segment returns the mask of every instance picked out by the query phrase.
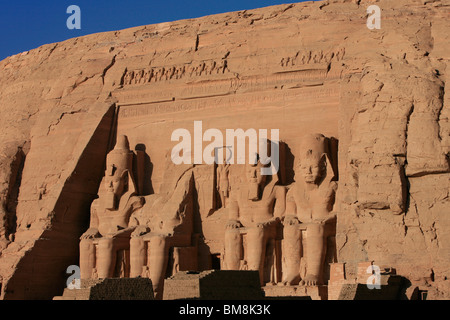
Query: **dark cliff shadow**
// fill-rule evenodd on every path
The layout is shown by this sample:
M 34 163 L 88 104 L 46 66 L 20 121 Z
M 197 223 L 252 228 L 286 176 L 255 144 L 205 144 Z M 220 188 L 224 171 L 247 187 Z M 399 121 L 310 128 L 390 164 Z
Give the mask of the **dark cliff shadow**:
M 137 180 L 136 182 L 138 189 L 139 194 L 143 196 L 148 195 L 154 194 L 154 191 L 151 178 L 153 171 L 153 164 L 151 161 L 150 157 L 147 153 L 145 144 L 137 144 L 135 147 L 136 155 L 134 158 L 133 173 Z

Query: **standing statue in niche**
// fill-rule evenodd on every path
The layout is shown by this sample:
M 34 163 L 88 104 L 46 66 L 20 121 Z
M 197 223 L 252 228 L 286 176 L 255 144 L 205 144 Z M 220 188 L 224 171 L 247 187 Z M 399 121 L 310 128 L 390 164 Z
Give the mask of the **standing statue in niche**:
M 285 188 L 277 184 L 278 180 L 277 174 L 270 176 L 261 175 L 262 164 L 258 161 L 256 165 L 245 165 L 245 175 L 246 179 L 236 186 L 232 185 L 228 209 L 229 215 L 229 220 L 226 227 L 225 236 L 224 268 L 228 270 L 258 270 L 260 274 L 260 279 L 262 286 L 267 282 L 277 282 L 273 275 L 268 276 L 267 268 L 271 269 L 269 273 L 272 273 L 276 263 L 272 260 L 268 259 L 269 251 L 274 256 L 279 238 L 279 223 L 285 208 Z M 265 264 L 271 260 L 270 266 Z M 237 172 L 241 176 L 244 172 Z
M 300 153 L 296 160 L 295 170 L 295 182 L 288 191 L 286 199 L 286 214 L 284 218 L 284 234 L 283 255 L 285 263 L 284 281 L 286 285 L 295 285 L 300 283 L 309 286 L 313 286 L 323 284 L 323 272 L 324 262 L 327 246 L 327 238 L 332 235 L 337 221 L 333 209 L 337 187 L 336 176 L 331 164 L 327 138 L 319 133 L 305 136 L 301 144 Z M 301 259 L 306 259 L 306 276 L 301 280 L 300 270 Z M 306 245 L 301 244 L 305 239 Z
M 98 278 L 112 278 L 114 274 L 118 252 L 129 250 L 129 240 L 134 228 L 129 226 L 130 215 L 141 208 L 144 203 L 144 198 L 136 195 L 136 187 L 132 169 L 133 153 L 130 149 L 127 136 L 119 136 L 115 148 L 107 155 L 105 175 L 100 185 L 97 199 L 92 202 L 91 210 L 90 228 L 81 236 L 80 247 L 80 259 L 81 279 L 91 278 L 95 270 Z
M 221 203 L 223 208 L 227 208 L 227 202 L 229 197 L 230 189 L 230 183 L 229 179 L 230 171 L 230 165 L 227 160 L 227 156 L 225 151 L 228 149 L 224 148 L 223 149 L 223 159 L 222 163 L 218 164 L 217 169 L 217 187 L 220 197 Z

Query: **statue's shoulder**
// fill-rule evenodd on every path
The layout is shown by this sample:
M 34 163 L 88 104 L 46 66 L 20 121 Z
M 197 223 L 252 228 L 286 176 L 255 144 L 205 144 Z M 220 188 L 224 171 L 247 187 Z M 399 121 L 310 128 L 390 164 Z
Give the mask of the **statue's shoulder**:
M 322 195 L 327 197 L 332 196 L 337 192 L 338 184 L 336 181 L 329 181 L 328 183 L 324 184 L 321 185 L 320 190 L 322 191 L 319 191 Z
M 96 212 L 97 212 L 100 205 L 100 201 L 99 198 L 95 198 L 91 204 L 91 208 L 90 209 L 91 213 Z
M 330 181 L 328 187 L 328 188 L 330 191 L 331 192 L 336 192 L 338 187 L 338 185 L 337 181 Z
M 295 183 L 293 183 L 289 185 L 284 187 L 286 191 L 286 194 L 287 200 L 293 200 L 295 196 L 299 191 L 299 187 L 297 183 L 293 182 Z
M 277 195 L 286 195 L 286 194 L 288 191 L 287 187 L 282 185 L 275 185 L 274 190 Z

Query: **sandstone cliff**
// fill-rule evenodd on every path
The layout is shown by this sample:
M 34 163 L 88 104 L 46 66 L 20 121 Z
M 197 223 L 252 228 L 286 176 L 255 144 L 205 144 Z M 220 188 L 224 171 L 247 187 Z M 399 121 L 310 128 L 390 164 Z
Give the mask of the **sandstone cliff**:
M 327 0 L 278 6 L 147 26 L 87 36 L 44 46 L 0 61 L 0 211 L 3 221 L 0 227 L 0 269 L 1 297 L 5 299 L 48 299 L 61 294 L 65 284 L 67 266 L 78 264 L 79 237 L 88 228 L 90 204 L 96 196 L 103 173 L 106 154 L 113 146 L 116 132 L 131 132 L 132 147 L 144 140 L 153 165 L 151 188 L 157 192 L 162 182 L 165 155 L 170 148 L 170 133 L 175 128 L 192 126 L 193 120 L 204 120 L 212 128 L 242 127 L 279 128 L 281 137 L 295 151 L 295 137 L 311 132 L 320 132 L 339 140 L 339 185 L 335 208 L 337 215 L 336 253 L 338 262 L 346 262 L 347 278 L 356 277 L 356 263 L 369 260 L 380 266 L 392 267 L 415 286 L 426 286 L 431 299 L 449 298 L 450 252 L 450 123 L 450 97 L 447 83 L 450 76 L 449 35 L 450 0 L 368 1 Z M 221 221 L 220 217 L 207 220 L 211 203 L 202 203 L 203 235 L 212 252 L 220 252 L 220 240 L 213 230 Z M 367 7 L 376 3 L 382 10 L 381 30 L 370 30 L 366 27 Z M 287 172 L 285 184 L 291 182 Z

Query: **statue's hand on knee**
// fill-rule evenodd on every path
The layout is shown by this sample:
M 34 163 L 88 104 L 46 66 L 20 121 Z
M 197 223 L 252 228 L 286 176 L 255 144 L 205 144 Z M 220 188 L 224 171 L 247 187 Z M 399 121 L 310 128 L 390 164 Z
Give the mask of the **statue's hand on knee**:
M 139 237 L 150 232 L 150 229 L 146 226 L 137 226 L 136 228 L 131 235 L 131 237 Z
M 330 214 L 325 217 L 321 217 L 314 219 L 313 219 L 312 223 L 316 225 L 322 226 L 323 227 L 328 224 L 333 222 L 336 218 L 336 215 L 334 214 Z
M 241 225 L 240 221 L 236 220 L 232 220 L 228 221 L 228 222 L 226 226 L 226 229 L 237 229 L 242 227 L 242 223 Z
M 85 239 L 89 239 L 100 238 L 101 236 L 97 228 L 89 228 L 81 237 L 80 239 L 82 240 Z
M 283 224 L 287 226 L 292 226 L 299 225 L 300 223 L 298 219 L 296 218 L 298 217 L 292 216 L 286 216 L 284 219 L 284 220 Z
M 271 219 L 267 221 L 258 223 L 257 226 L 258 228 L 262 228 L 263 229 L 267 227 L 269 227 L 274 224 L 278 223 L 280 219 L 277 217 L 272 219 Z

